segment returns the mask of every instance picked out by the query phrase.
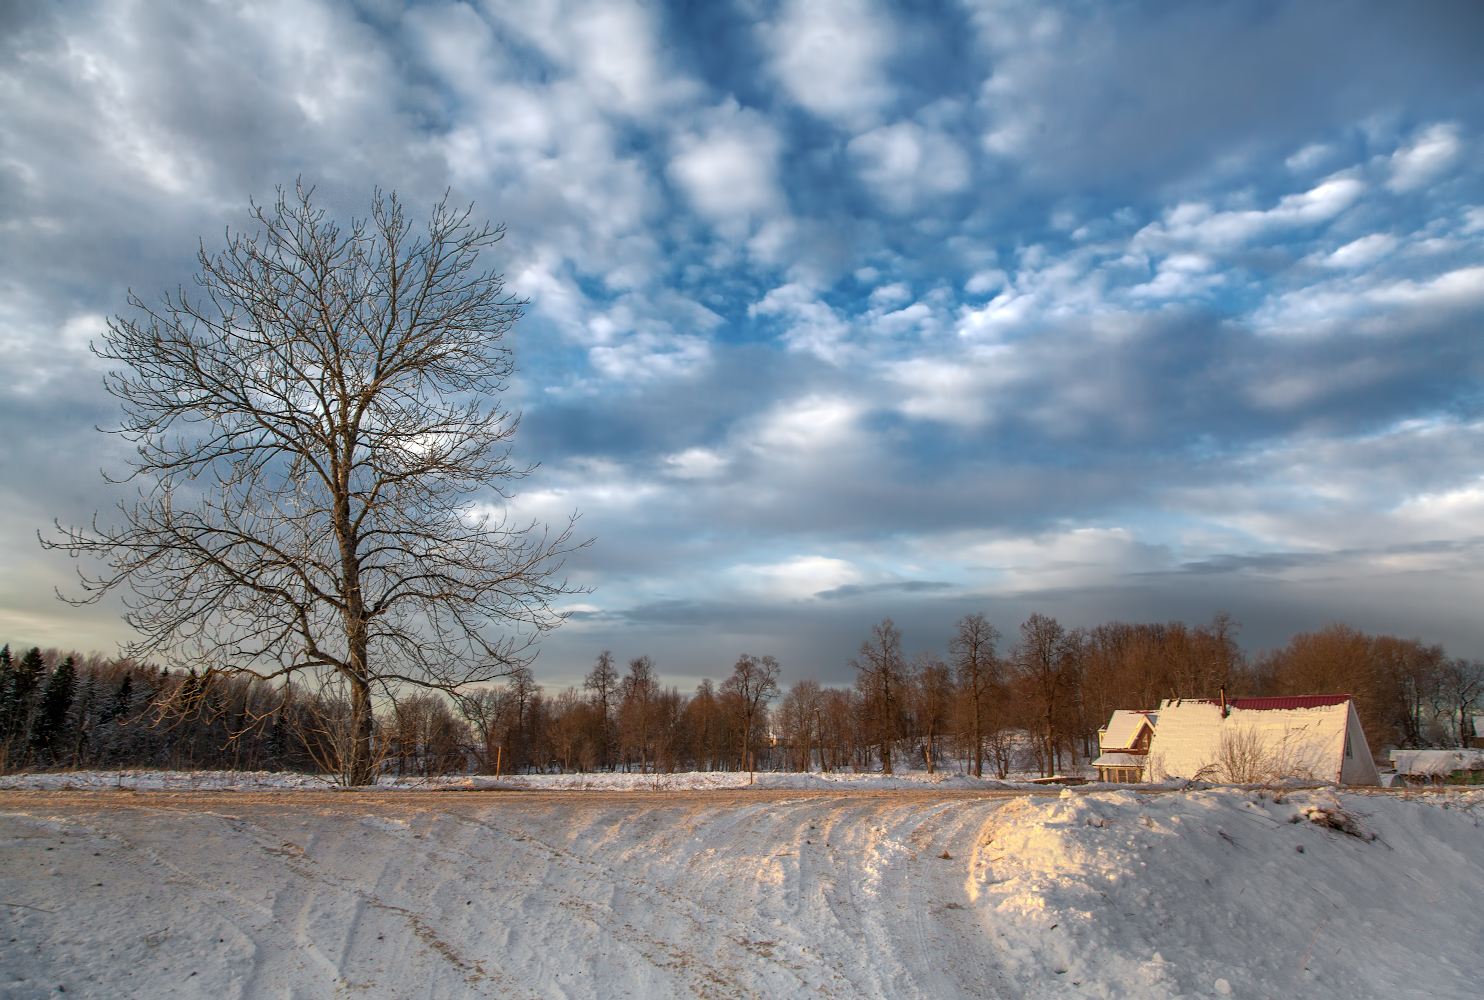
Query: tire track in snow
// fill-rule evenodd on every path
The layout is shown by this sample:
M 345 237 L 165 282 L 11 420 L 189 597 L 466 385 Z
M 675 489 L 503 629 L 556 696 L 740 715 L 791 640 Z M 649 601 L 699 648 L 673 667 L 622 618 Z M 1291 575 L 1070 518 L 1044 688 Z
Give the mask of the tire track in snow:
M 750 956 L 761 957 L 798 982 L 798 986 L 817 996 L 855 995 L 836 993 L 828 982 L 816 981 L 798 974 L 801 970 L 767 954 L 748 938 L 747 928 L 718 908 L 711 908 L 670 889 L 659 881 L 637 877 L 575 852 L 551 840 L 536 837 L 526 828 L 502 826 L 487 817 L 469 817 L 450 814 L 447 818 L 505 838 L 497 841 L 498 846 L 524 853 L 532 862 L 555 866 L 577 881 L 597 879 L 607 886 L 624 884 L 637 900 L 661 911 L 645 913 L 647 922 L 664 922 L 667 917 L 680 920 L 691 930 L 693 938 L 706 938 L 725 951 L 724 941 Z M 583 915 L 585 919 L 659 969 L 684 971 L 697 996 L 752 996 L 752 992 L 741 980 L 747 960 L 734 951 L 731 962 L 702 960 L 695 955 L 695 940 L 671 941 L 669 937 L 646 933 L 613 907 L 559 888 L 543 877 L 538 891 L 551 897 L 556 904 Z M 528 888 L 528 899 L 538 894 Z
M 390 798 L 378 803 L 370 826 L 363 798 L 323 796 L 302 808 L 289 796 L 254 804 L 244 798 L 213 814 L 182 798 L 162 810 L 187 836 L 181 848 L 198 850 L 214 835 L 217 845 L 196 864 L 176 859 L 201 896 L 216 882 L 256 908 L 240 928 L 260 945 L 250 984 L 238 994 L 253 998 L 336 978 L 368 996 L 620 996 L 621 987 L 646 996 L 745 997 L 992 997 L 981 969 L 989 951 L 987 939 L 975 940 L 971 913 L 947 908 L 964 890 L 962 862 L 936 859 L 942 849 L 967 857 L 979 823 L 1002 802 L 950 798 L 914 803 L 866 795 L 628 801 L 573 798 L 534 803 L 494 795 L 442 798 L 415 811 Z M 110 814 L 103 825 L 135 840 L 144 812 L 133 804 Z M 252 899 L 245 883 L 271 889 L 267 906 Z M 221 861 L 231 856 L 236 870 L 222 873 Z

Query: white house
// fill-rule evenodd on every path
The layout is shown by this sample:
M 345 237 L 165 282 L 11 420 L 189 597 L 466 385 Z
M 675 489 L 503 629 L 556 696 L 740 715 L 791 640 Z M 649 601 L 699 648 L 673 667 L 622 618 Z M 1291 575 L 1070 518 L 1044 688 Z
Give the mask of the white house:
M 1144 781 L 1178 778 L 1243 783 L 1291 778 L 1363 785 L 1381 784 L 1351 697 L 1347 695 L 1262 698 L 1165 700 L 1156 714 L 1157 721 L 1148 753 Z
M 1109 722 L 1099 733 L 1101 754 L 1093 763 L 1098 769 L 1099 781 L 1118 783 L 1136 783 L 1147 780 L 1144 773 L 1157 719 L 1156 713 L 1139 711 L 1115 710 Z

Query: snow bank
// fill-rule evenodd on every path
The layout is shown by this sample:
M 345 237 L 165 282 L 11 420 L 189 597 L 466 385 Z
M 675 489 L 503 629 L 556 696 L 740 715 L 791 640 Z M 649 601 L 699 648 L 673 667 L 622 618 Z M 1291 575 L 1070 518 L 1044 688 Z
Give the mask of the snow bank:
M 1477 899 L 1484 898 L 1484 837 L 1478 829 L 1484 792 L 1448 796 L 1342 795 L 1321 791 L 1276 793 L 1227 789 L 1163 795 L 1065 792 L 1058 800 L 1018 799 L 1003 806 L 977 845 L 968 890 L 991 932 L 994 955 L 1039 995 L 1170 997 L 1211 994 L 1259 997 L 1476 996 Z M 1049 969 L 1057 986 L 1044 982 Z
M 1167 792 L 1099 791 L 1016 797 L 865 795 L 487 796 L 12 796 L 0 803 L 0 999 L 25 1000 L 60 994 L 90 998 L 359 996 L 381 1000 L 459 1000 L 481 997 L 807 998 L 1042 997 L 1462 998 L 1478 996 L 1479 899 L 1484 898 L 1484 836 L 1478 828 L 1484 792 L 1352 793 L 1211 789 Z M 873 787 L 865 775 L 834 787 Z

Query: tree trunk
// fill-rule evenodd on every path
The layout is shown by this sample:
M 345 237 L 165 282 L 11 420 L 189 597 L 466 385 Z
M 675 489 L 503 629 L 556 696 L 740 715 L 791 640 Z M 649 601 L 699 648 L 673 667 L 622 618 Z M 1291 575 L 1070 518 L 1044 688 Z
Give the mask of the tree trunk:
M 982 779 L 983 749 L 983 743 L 981 723 L 981 705 L 979 695 L 976 691 L 974 699 L 973 732 L 974 745 L 973 756 L 974 776 Z
M 342 775 L 349 786 L 373 785 L 376 779 L 372 749 L 374 723 L 370 685 L 364 676 L 351 676 L 352 706 L 349 739 L 349 760 L 342 762 Z

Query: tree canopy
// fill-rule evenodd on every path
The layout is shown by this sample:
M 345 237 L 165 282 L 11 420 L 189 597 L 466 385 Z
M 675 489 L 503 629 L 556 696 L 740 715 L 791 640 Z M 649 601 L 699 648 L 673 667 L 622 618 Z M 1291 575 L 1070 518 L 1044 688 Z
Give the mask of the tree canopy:
M 138 658 L 167 652 L 214 672 L 248 672 L 267 679 L 307 671 L 338 687 L 345 710 L 328 721 L 341 774 L 350 784 L 370 781 L 372 697 L 413 686 L 455 693 L 465 685 L 495 680 L 529 665 L 539 638 L 563 620 L 553 603 L 574 590 L 558 577 L 562 557 L 574 548 L 571 522 L 555 531 L 505 515 L 513 484 L 530 471 L 511 460 L 511 441 L 519 420 L 499 399 L 513 371 L 513 351 L 505 339 L 525 303 L 506 294 L 501 276 L 479 266 L 480 255 L 503 238 L 503 227 L 476 226 L 444 197 L 419 233 L 395 195 L 373 194 L 370 216 L 341 227 L 313 204 L 313 191 L 300 185 L 268 207 L 252 205 L 255 234 L 231 233 L 219 254 L 200 249 L 194 292 L 182 288 L 155 307 L 130 293 L 135 318 L 115 318 L 95 354 L 116 365 L 105 382 L 125 411 L 117 433 L 136 447 L 128 479 L 139 484 L 118 525 L 63 529 L 46 545 L 101 558 L 107 569 L 82 576 L 86 602 L 128 584 L 126 619 L 142 637 L 125 651 Z

